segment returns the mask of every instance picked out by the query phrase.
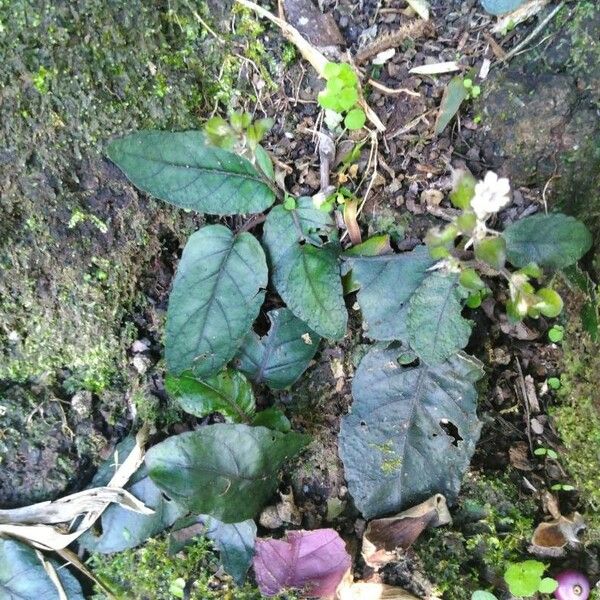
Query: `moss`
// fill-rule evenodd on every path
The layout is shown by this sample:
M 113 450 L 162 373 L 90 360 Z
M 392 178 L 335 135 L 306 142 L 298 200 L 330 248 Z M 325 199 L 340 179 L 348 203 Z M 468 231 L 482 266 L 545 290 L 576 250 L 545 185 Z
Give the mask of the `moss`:
M 525 553 L 526 545 L 532 534 L 536 509 L 534 500 L 520 498 L 516 484 L 507 476 L 494 477 L 472 473 L 467 476 L 455 516 L 453 529 L 440 528 L 427 531 L 415 544 L 414 549 L 423 564 L 425 572 L 445 600 L 464 600 L 470 592 L 500 584 L 507 563 L 520 560 Z
M 565 449 L 560 454 L 561 463 L 565 466 L 581 496 L 586 513 L 585 518 L 588 526 L 590 542 L 600 544 L 600 472 L 598 468 L 600 461 L 600 402 L 598 394 L 598 373 L 600 369 L 600 354 L 597 346 L 582 329 L 581 322 L 578 315 L 573 315 L 568 322 L 563 343 L 564 353 L 564 363 L 561 379 L 561 388 L 558 393 L 560 402 L 551 412 Z
M 174 556 L 168 554 L 168 540 L 164 538 L 148 540 L 143 547 L 111 555 L 93 554 L 88 562 L 97 578 L 111 590 L 119 600 L 171 600 L 184 597 L 190 600 L 259 600 L 263 597 L 258 590 L 249 584 L 239 587 L 226 575 L 219 571 L 219 563 L 210 543 L 202 537 Z M 108 597 L 96 586 L 94 600 L 104 600 Z M 292 595 L 278 597 L 282 600 L 294 600 Z

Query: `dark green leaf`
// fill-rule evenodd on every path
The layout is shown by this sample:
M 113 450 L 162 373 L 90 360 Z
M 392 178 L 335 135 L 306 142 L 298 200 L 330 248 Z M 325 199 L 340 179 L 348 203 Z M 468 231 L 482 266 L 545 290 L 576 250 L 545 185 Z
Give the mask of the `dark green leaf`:
M 276 206 L 268 215 L 264 230 L 264 242 L 267 248 L 273 273 L 273 281 L 276 289 L 292 312 L 318 334 L 331 339 L 340 339 L 345 335 L 347 322 L 347 313 L 343 299 L 340 272 L 338 262 L 339 246 L 332 242 L 324 243 L 320 236 L 332 238 L 335 234 L 333 221 L 328 214 L 315 208 L 311 198 L 299 198 L 295 209 L 288 210 L 282 206 Z
M 165 382 L 165 387 L 170 396 L 174 398 L 185 411 L 198 417 L 202 417 L 215 412 L 219 412 L 232 422 L 248 422 L 253 416 L 255 409 L 255 399 L 251 386 L 242 373 L 230 369 L 226 369 L 201 381 L 190 373 L 184 373 L 180 376 L 167 375 Z
M 407 334 L 406 323 L 409 299 L 425 278 L 427 269 L 434 263 L 425 246 L 419 246 L 410 252 L 399 254 L 387 254 L 379 256 L 348 258 L 344 261 L 352 271 L 352 280 L 360 286 L 357 299 L 362 312 L 366 334 L 371 339 L 388 341 L 406 339 Z
M 479 362 L 461 353 L 434 367 L 422 363 L 415 367 L 402 367 L 396 359 L 404 348 L 393 345 L 387 348 L 374 348 L 364 357 L 357 370 L 352 384 L 353 402 L 350 413 L 342 418 L 339 445 L 347 482 L 356 505 L 366 519 L 397 511 L 416 504 L 436 493 L 443 493 L 450 503 L 457 496 L 463 474 L 469 464 L 481 426 L 476 414 L 477 393 L 474 384 L 483 374 Z M 452 430 L 459 432 L 456 440 L 452 435 Z
M 97 536 L 92 529 L 79 538 L 79 544 L 90 552 L 109 553 L 118 552 L 138 546 L 170 526 L 187 512 L 174 502 L 167 499 L 148 476 L 144 466 L 135 475 L 134 483 L 125 488 L 148 507 L 154 510 L 154 514 L 146 515 L 123 508 L 119 505 L 113 504 L 106 509 L 101 518 L 102 533 Z
M 268 314 L 271 326 L 267 336 L 259 337 L 255 332 L 250 332 L 243 341 L 236 362 L 236 367 L 245 373 L 256 383 L 265 383 L 273 389 L 284 389 L 296 381 L 306 369 L 317 350 L 321 337 L 315 333 L 302 321 L 295 316 L 288 308 L 271 310 Z
M 279 409 L 275 407 L 269 407 L 257 413 L 252 421 L 252 425 L 257 426 L 262 426 L 285 433 L 289 432 L 291 429 L 291 423 L 284 413 Z
M 457 113 L 462 103 L 467 98 L 467 90 L 464 85 L 464 81 L 462 76 L 456 76 L 450 81 L 445 90 L 442 99 L 435 126 L 434 132 L 437 136 L 443 131 Z
M 136 187 L 158 198 L 183 208 L 220 215 L 254 213 L 261 212 L 273 204 L 276 196 L 249 161 L 229 151 L 208 145 L 203 134 L 197 131 L 177 132 L 141 131 L 113 141 L 108 148 L 108 156 L 120 168 Z
M 5 600 L 60 600 L 57 588 L 47 574 L 42 563 L 33 548 L 19 541 L 0 538 L 0 599 Z M 68 600 L 85 600 L 79 582 L 66 568 L 62 568 L 56 561 L 50 561 L 56 572 Z
M 543 267 L 558 269 L 574 264 L 592 247 L 592 236 L 584 224 L 572 217 L 559 213 L 549 213 L 530 216 L 515 222 L 507 227 L 503 234 L 507 244 L 507 255 L 509 262 L 518 267 L 524 267 L 529 263 L 534 262 Z
M 418 288 L 410 299 L 407 318 L 408 340 L 412 348 L 422 360 L 428 364 L 436 364 L 442 362 L 467 345 L 471 331 L 471 323 L 461 316 L 462 306 L 461 300 L 469 294 L 458 284 L 458 276 L 454 274 L 448 274 L 437 271 L 428 276 Z
M 169 371 L 177 375 L 189 370 L 199 377 L 205 377 L 216 372 L 231 359 L 257 316 L 264 297 L 268 274 L 264 252 L 256 239 L 247 232 L 234 236 L 230 230 L 221 225 L 210 225 L 202 228 L 189 238 L 177 270 L 168 306 L 165 345 L 166 360 Z
M 180 524 L 176 524 L 176 529 L 170 534 L 170 552 L 177 553 L 198 536 L 205 536 L 214 543 L 220 554 L 221 561 L 226 572 L 230 574 L 238 585 L 242 585 L 254 554 L 254 547 L 257 529 L 254 521 L 249 519 L 239 523 L 226 524 L 208 515 L 186 518 Z
M 150 449 L 146 455 L 146 462 L 151 478 L 169 497 L 192 512 L 210 515 L 227 523 L 237 522 L 254 517 L 277 488 L 279 470 L 287 459 L 297 454 L 308 443 L 308 437 L 297 433 L 285 434 L 262 427 L 253 427 L 237 424 L 216 424 L 171 437 Z

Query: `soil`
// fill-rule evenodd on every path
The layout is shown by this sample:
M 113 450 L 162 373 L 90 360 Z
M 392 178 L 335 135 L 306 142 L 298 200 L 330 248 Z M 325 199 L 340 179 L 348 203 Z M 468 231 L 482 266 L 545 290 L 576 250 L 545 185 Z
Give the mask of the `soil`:
M 99 463 L 139 418 L 154 420 L 159 436 L 201 426 L 194 418 L 184 418 L 170 406 L 162 385 L 161 335 L 170 282 L 185 239 L 203 220 L 161 204 L 135 191 L 101 152 L 108 138 L 139 128 L 196 129 L 211 112 L 243 107 L 275 121 L 266 145 L 276 159 L 290 168 L 285 181 L 291 193 L 309 195 L 320 189 L 319 158 L 313 135 L 319 112 L 314 96 L 322 85 L 276 30 L 239 15 L 235 34 L 230 33 L 230 3 L 210 2 L 196 9 L 185 0 L 157 3 L 94 0 L 81 4 L 58 1 L 32 9 L 26 1 L 0 2 L 0 114 L 2 126 L 0 161 L 0 507 L 10 507 L 56 497 L 85 486 Z M 387 128 L 373 154 L 366 142 L 356 171 L 345 184 L 367 200 L 359 221 L 363 236 L 387 231 L 398 249 L 412 248 L 447 209 L 431 203 L 432 190 L 449 191 L 451 166 L 467 165 L 476 176 L 493 167 L 510 177 L 515 185 L 514 204 L 502 214 L 504 224 L 553 203 L 584 218 L 597 232 L 600 189 L 599 60 L 597 45 L 587 43 L 600 25 L 600 10 L 585 2 L 571 6 L 551 25 L 544 43 L 502 67 L 485 37 L 492 21 L 475 0 L 431 1 L 432 27 L 420 37 L 404 39 L 384 66 L 362 65 L 371 77 L 389 88 L 404 88 L 420 94 L 387 94 L 367 85 L 368 101 Z M 470 314 L 476 325 L 469 351 L 484 360 L 487 376 L 480 393 L 481 439 L 457 507 L 454 530 L 430 532 L 395 565 L 376 577 L 359 560 L 357 574 L 395 584 L 423 597 L 465 598 L 441 587 L 444 581 L 462 582 L 462 590 L 498 584 L 494 560 L 526 555 L 529 534 L 544 517 L 543 491 L 569 476 L 558 462 L 521 458 L 535 444 L 565 452 L 549 412 L 561 399 L 545 385 L 548 377 L 560 375 L 563 363 L 562 347 L 548 342 L 546 321 L 540 320 L 518 330 L 507 328 L 491 300 L 484 308 Z M 311 433 L 315 441 L 281 485 L 292 489 L 306 529 L 334 524 L 357 555 L 364 524 L 350 501 L 337 451 L 339 420 L 351 404 L 350 383 L 368 341 L 361 337 L 359 315 L 349 299 L 352 333 L 341 344 L 324 346 L 304 378 L 289 390 L 277 393 L 258 390 L 259 401 L 283 406 L 297 429 Z M 334 58 L 396 30 L 410 20 L 404 1 L 321 0 L 318 6 L 330 16 L 313 42 Z M 478 102 L 470 103 L 440 136 L 431 135 L 437 109 L 451 75 L 431 77 L 409 74 L 410 67 L 457 59 L 463 68 L 479 70 L 487 57 L 495 63 Z M 600 547 L 592 545 L 569 560 L 599 577 Z M 592 510 L 578 493 L 558 493 L 563 512 Z M 502 39 L 506 52 L 534 28 L 534 18 Z M 502 540 L 504 554 L 494 554 L 481 530 Z M 522 387 L 524 380 L 536 391 L 538 406 L 532 407 Z M 574 307 L 565 317 L 565 323 L 580 319 Z M 565 288 L 574 305 L 580 296 Z

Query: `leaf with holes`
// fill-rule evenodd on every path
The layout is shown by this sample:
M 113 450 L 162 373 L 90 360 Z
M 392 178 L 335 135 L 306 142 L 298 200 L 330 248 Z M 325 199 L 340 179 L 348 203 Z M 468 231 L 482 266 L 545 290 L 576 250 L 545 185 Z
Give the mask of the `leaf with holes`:
M 401 254 L 391 254 L 346 258 L 345 263 L 352 272 L 352 279 L 359 287 L 357 299 L 362 312 L 366 334 L 370 339 L 387 341 L 407 339 L 406 325 L 409 299 L 426 277 L 428 269 L 435 261 L 430 257 L 426 246 L 419 246 L 412 251 Z
M 275 287 L 291 311 L 322 337 L 340 339 L 346 334 L 347 314 L 343 298 L 340 271 L 338 262 L 339 246 L 333 239 L 335 235 L 334 224 L 329 214 L 314 207 L 312 198 L 298 198 L 296 207 L 290 210 L 281 205 L 274 208 L 268 215 L 264 230 L 264 242 L 267 248 Z M 324 242 L 321 236 L 330 241 Z
M 223 414 L 229 421 L 246 423 L 252 420 L 255 410 L 255 398 L 251 386 L 242 373 L 230 369 L 226 369 L 214 375 L 204 379 L 199 379 L 189 372 L 184 373 L 180 376 L 167 375 L 165 382 L 165 388 L 171 397 L 175 399 L 185 411 L 198 417 L 202 417 L 215 412 Z
M 151 448 L 146 455 L 146 462 L 151 478 L 167 496 L 191 512 L 208 514 L 224 522 L 229 523 L 254 518 L 277 488 L 279 470 L 286 460 L 296 455 L 308 443 L 308 436 L 291 432 L 286 434 L 261 427 L 252 427 L 240 424 L 216 424 L 171 437 Z
M 63 597 L 59 595 L 57 588 L 46 572 L 43 564 L 33 548 L 19 541 L 8 539 L 0 539 L 0 598 L 6 600 L 39 599 L 57 600 Z M 65 595 L 66 600 L 85 600 L 79 581 L 72 575 L 68 569 L 64 568 L 55 561 L 49 561 L 57 575 Z
M 397 344 L 384 348 L 375 347 L 361 361 L 352 384 L 353 402 L 350 413 L 342 418 L 339 442 L 339 448 L 349 489 L 358 508 L 366 518 L 392 513 L 421 502 L 435 493 L 442 493 L 451 503 L 458 494 L 462 477 L 470 462 L 481 427 L 476 414 L 477 393 L 474 385 L 483 373 L 478 361 L 461 353 L 438 365 L 402 366 L 397 359 L 405 349 Z
M 434 272 L 425 279 L 412 296 L 409 303 L 407 324 L 409 344 L 421 360 L 429 364 L 436 364 L 442 362 L 467 345 L 471 331 L 471 323 L 461 316 L 462 306 L 461 300 L 469 294 L 458 283 L 458 275 L 439 272 Z
M 506 244 L 507 257 L 510 263 L 518 267 L 523 267 L 532 262 L 550 269 L 560 269 L 574 264 L 587 253 L 592 244 L 592 237 L 589 231 L 581 221 L 561 213 L 549 213 L 530 216 L 515 222 L 508 226 L 503 233 Z
M 251 519 L 236 523 L 226 524 L 208 515 L 200 515 L 186 518 L 176 523 L 169 537 L 169 552 L 175 554 L 200 536 L 206 537 L 214 543 L 219 553 L 224 570 L 231 575 L 238 585 L 242 585 L 253 557 L 257 528 L 255 522 Z
M 236 367 L 243 372 L 256 383 L 266 383 L 271 389 L 284 389 L 296 381 L 306 369 L 317 350 L 321 338 L 302 321 L 295 316 L 288 308 L 271 310 L 268 314 L 271 325 L 268 335 L 261 337 L 253 332 L 249 333 L 242 343 L 236 362 Z
M 264 298 L 268 275 L 264 253 L 259 243 L 252 235 L 245 233 L 234 236 L 230 230 L 220 224 L 202 227 L 189 238 L 178 266 L 168 306 L 165 345 L 165 353 L 168 370 L 175 375 L 191 370 L 196 377 L 206 377 L 220 370 L 234 355 L 257 315 Z
M 141 131 L 110 142 L 107 155 L 125 174 L 136 187 L 160 199 L 186 209 L 221 215 L 256 213 L 264 211 L 275 201 L 275 195 L 263 178 L 249 161 L 226 150 L 208 145 L 204 135 L 197 131 L 175 132 Z

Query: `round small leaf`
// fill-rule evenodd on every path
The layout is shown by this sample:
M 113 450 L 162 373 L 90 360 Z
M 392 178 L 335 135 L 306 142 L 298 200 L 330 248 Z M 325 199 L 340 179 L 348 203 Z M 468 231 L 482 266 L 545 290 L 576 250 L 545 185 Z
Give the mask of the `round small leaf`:
M 352 110 L 347 114 L 345 118 L 344 123 L 347 128 L 351 130 L 355 130 L 359 129 L 363 127 L 366 121 L 366 115 L 362 109 L 357 108 Z
M 535 304 L 535 308 L 541 312 L 545 316 L 551 318 L 557 317 L 562 312 L 563 306 L 563 301 L 560 295 L 556 291 L 549 288 L 541 288 L 536 294 L 540 300 Z
M 503 268 L 506 260 L 506 241 L 501 237 L 493 237 L 480 240 L 475 246 L 475 255 L 477 259 L 482 261 L 496 269 L 500 269 Z
M 539 585 L 539 592 L 547 594 L 553 593 L 558 587 L 558 582 L 554 579 L 547 577 L 542 579 Z

